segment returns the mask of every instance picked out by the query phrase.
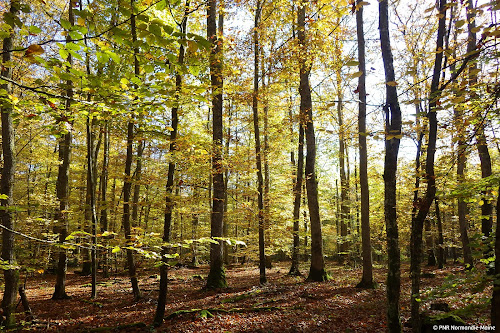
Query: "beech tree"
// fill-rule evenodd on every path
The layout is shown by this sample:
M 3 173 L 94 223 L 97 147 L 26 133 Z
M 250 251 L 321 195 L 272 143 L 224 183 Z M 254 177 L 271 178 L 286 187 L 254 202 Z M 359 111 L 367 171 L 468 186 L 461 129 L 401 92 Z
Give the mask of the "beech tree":
M 361 221 L 362 243 L 363 271 L 362 279 L 357 286 L 364 288 L 374 288 L 373 273 L 370 222 L 370 211 L 368 173 L 368 155 L 366 139 L 367 138 L 366 119 L 366 78 L 365 43 L 363 23 L 363 5 L 362 1 L 358 0 L 356 4 L 356 21 L 357 33 L 358 55 L 358 69 L 361 74 L 358 80 L 358 91 L 359 101 L 358 108 L 359 112 L 358 121 L 359 161 L 359 174 L 361 197 Z
M 379 2 L 379 25 L 381 48 L 385 74 L 385 86 L 386 100 L 384 105 L 385 121 L 385 149 L 384 172 L 384 208 L 387 239 L 388 266 L 387 285 L 387 319 L 389 332 L 401 332 L 400 311 L 399 306 L 401 282 L 400 271 L 400 255 L 398 225 L 396 207 L 396 177 L 398 157 L 400 143 L 402 122 L 401 117 L 401 110 L 399 105 L 390 39 L 389 26 L 388 1 L 383 0 Z
M 227 286 L 223 264 L 223 245 L 220 239 L 223 235 L 224 193 L 224 174 L 222 161 L 223 137 L 223 87 L 222 64 L 222 40 L 217 35 L 217 0 L 209 0 L 207 10 L 207 35 L 211 45 L 209 61 L 212 93 L 212 129 L 213 133 L 212 170 L 212 182 L 213 190 L 211 224 L 211 236 L 217 243 L 211 243 L 210 250 L 210 272 L 207 278 L 206 289 L 222 288 Z
M 301 2 L 297 8 L 298 30 L 297 35 L 300 49 L 299 53 L 300 81 L 299 89 L 300 95 L 300 117 L 304 124 L 305 128 L 306 149 L 305 170 L 307 197 L 311 229 L 311 262 L 309 275 L 307 279 L 310 281 L 324 281 L 328 279 L 328 275 L 325 268 L 323 249 L 322 228 L 319 213 L 319 207 L 316 174 L 315 172 L 316 154 L 316 146 L 313 119 L 311 93 L 309 78 L 312 65 L 312 60 L 307 55 L 306 29 L 305 18 L 307 2 Z
M 72 100 L 74 96 L 73 85 L 73 81 L 69 79 L 65 83 L 65 107 L 57 120 L 58 125 L 63 129 L 58 143 L 59 157 L 59 162 L 56 192 L 59 203 L 59 208 L 56 214 L 58 222 L 57 231 L 59 235 L 59 243 L 64 243 L 68 235 L 69 193 L 69 181 L 70 159 L 72 139 L 72 127 L 73 123 Z M 57 277 L 54 292 L 52 298 L 53 300 L 70 298 L 66 291 L 67 253 L 65 247 L 60 247 L 57 268 Z M 74 26 L 75 20 L 73 9 L 73 1 L 68 1 L 68 19 L 70 26 Z M 68 54 L 66 71 L 70 72 L 73 62 L 73 58 L 72 54 Z M 72 39 L 71 34 L 67 33 L 66 38 L 66 43 L 71 43 Z
M 1 116 L 3 167 L 1 171 L 0 192 L 0 201 L 1 205 L 0 216 L 2 227 L 2 238 L 1 265 L 4 272 L 4 292 L 1 304 L 4 319 L 2 324 L 9 328 L 15 326 L 16 321 L 15 316 L 15 310 L 17 303 L 17 291 L 19 276 L 14 254 L 14 232 L 15 228 L 12 208 L 14 203 L 13 196 L 14 181 L 16 166 L 15 143 L 15 138 L 12 114 L 14 106 L 10 96 L 12 89 L 8 83 L 2 83 L 0 86 L 0 108 Z M 13 45 L 14 31 L 16 27 L 15 21 L 20 10 L 21 2 L 16 0 L 10 1 L 10 10 L 4 14 L 4 20 L 11 28 L 11 34 L 3 39 L 1 76 L 8 79 L 12 78 L 12 69 L 10 63 L 12 59 L 11 52 Z

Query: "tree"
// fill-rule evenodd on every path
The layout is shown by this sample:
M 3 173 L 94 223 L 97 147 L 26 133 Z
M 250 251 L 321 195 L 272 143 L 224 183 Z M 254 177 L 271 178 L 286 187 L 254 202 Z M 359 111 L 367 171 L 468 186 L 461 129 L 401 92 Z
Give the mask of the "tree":
M 387 288 L 387 316 L 388 330 L 392 333 L 401 331 L 401 325 L 399 311 L 400 287 L 400 256 L 398 226 L 396 207 L 396 177 L 398 156 L 401 134 L 401 129 L 402 123 L 395 78 L 393 59 L 390 42 L 388 8 L 388 0 L 383 0 L 379 2 L 379 28 L 382 54 L 382 58 L 384 65 L 386 92 L 386 103 L 384 104 L 385 120 L 385 150 L 384 173 L 384 208 L 387 239 L 388 265 Z
M 497 221 L 495 240 L 495 264 L 493 288 L 492 300 L 491 313 L 491 325 L 498 327 L 500 324 L 500 232 L 498 232 L 500 224 L 500 186 L 499 188 L 496 205 Z
M 259 232 L 259 259 L 260 283 L 263 284 L 267 282 L 266 275 L 265 241 L 264 228 L 264 190 L 263 186 L 264 184 L 262 168 L 262 160 L 261 143 L 259 123 L 259 106 L 258 102 L 259 94 L 259 61 L 260 53 L 259 32 L 260 18 L 262 10 L 260 0 L 257 0 L 256 5 L 254 23 L 253 41 L 254 45 L 254 87 L 252 99 L 252 105 L 254 129 L 256 158 L 257 176 L 258 206 Z
M 67 80 L 65 84 L 66 88 L 66 97 L 64 113 L 59 116 L 58 123 L 63 126 L 69 125 L 69 129 L 64 129 L 59 140 L 59 162 L 56 192 L 59 203 L 59 208 L 57 212 L 57 217 L 58 223 L 57 232 L 59 235 L 59 243 L 64 243 L 68 234 L 69 189 L 69 179 L 70 159 L 72 136 L 72 121 L 68 120 L 72 117 L 73 84 L 72 80 Z M 67 254 L 65 248 L 61 247 L 59 250 L 59 254 L 57 266 L 57 275 L 55 289 L 52 298 L 53 300 L 69 298 L 65 289 L 66 283 L 67 261 Z M 73 1 L 70 0 L 68 4 L 68 20 L 71 26 L 74 26 L 75 20 L 73 9 Z M 73 56 L 68 53 L 67 60 L 68 65 L 67 72 L 70 72 L 73 62 Z M 67 33 L 66 38 L 66 43 L 71 43 L 72 39 L 71 34 Z
M 123 215 L 122 220 L 125 237 L 127 243 L 127 247 L 133 246 L 132 241 L 130 217 L 131 219 L 130 205 L 132 181 L 132 176 L 131 171 L 133 156 L 133 144 L 135 133 L 134 115 L 130 115 L 130 119 L 127 125 L 127 143 L 125 167 L 125 176 L 123 188 Z M 142 297 L 137 278 L 135 260 L 133 250 L 129 248 L 126 249 L 128 273 L 130 278 L 134 300 L 138 300 Z M 131 0 L 131 6 L 132 12 L 130 21 L 133 46 L 134 73 L 137 78 L 140 74 L 139 58 L 138 60 L 139 49 L 137 45 L 136 16 L 135 11 L 134 0 Z M 137 90 L 137 85 L 134 86 Z
M 444 38 L 446 31 L 446 0 L 440 0 L 438 9 L 439 13 L 439 17 L 433 75 L 429 93 L 429 108 L 427 114 L 429 128 L 428 133 L 425 166 L 425 175 L 427 186 L 424 197 L 413 204 L 418 206 L 417 216 L 412 220 L 411 247 L 411 258 L 410 271 L 412 283 L 411 304 L 411 314 L 412 328 L 413 332 L 420 332 L 421 329 L 419 307 L 420 307 L 420 268 L 422 253 L 422 237 L 423 227 L 431 206 L 435 199 L 436 191 L 436 180 L 434 167 L 438 124 L 437 115 L 439 99 L 441 96 L 441 90 L 439 86 L 443 60 L 443 52 L 439 51 L 443 49 L 444 43 Z
M 167 256 L 169 247 L 168 243 L 171 242 L 171 228 L 172 220 L 173 202 L 171 197 L 173 192 L 174 184 L 174 177 L 176 164 L 174 159 L 169 161 L 167 174 L 165 214 L 164 218 L 163 235 L 162 239 L 164 243 L 162 250 L 162 262 L 160 268 L 160 277 L 159 292 L 157 306 L 153 323 L 155 327 L 160 326 L 163 322 L 165 311 L 167 290 L 168 286 L 168 267 Z M 178 113 L 180 105 L 180 99 L 182 91 L 182 74 L 177 70 L 175 77 L 175 102 L 174 106 L 171 110 L 171 120 L 170 143 L 169 149 L 172 154 L 178 149 L 176 144 L 178 129 Z M 184 6 L 184 15 L 179 27 L 181 35 L 185 36 L 187 32 L 187 18 L 188 20 L 190 2 L 187 0 Z M 185 53 L 185 46 L 181 43 L 179 47 L 178 59 L 178 63 L 181 67 L 184 63 Z
M 313 119 L 312 109 L 311 90 L 309 80 L 309 75 L 311 70 L 312 62 L 307 56 L 308 52 L 306 42 L 305 16 L 306 12 L 307 2 L 303 2 L 297 7 L 298 29 L 299 54 L 300 82 L 299 88 L 300 98 L 300 117 L 305 127 L 306 151 L 305 170 L 307 197 L 311 228 L 311 261 L 310 270 L 307 281 L 324 281 L 328 279 L 328 275 L 325 269 L 323 250 L 322 228 L 319 211 L 317 183 L 315 170 L 316 156 L 316 146 Z
M 359 98 L 358 109 L 359 110 L 358 121 L 359 163 L 359 176 L 361 195 L 361 222 L 362 244 L 363 270 L 362 278 L 356 287 L 367 288 L 374 288 L 371 242 L 370 223 L 370 209 L 369 194 L 368 173 L 367 160 L 368 162 L 366 136 L 367 138 L 366 121 L 366 76 L 365 53 L 365 44 L 363 24 L 363 5 L 361 0 L 358 0 L 356 10 L 357 41 L 358 45 L 358 70 L 362 73 L 358 80 L 358 94 Z
M 9 95 L 12 91 L 8 83 L 2 83 L 0 86 L 0 105 L 2 132 L 2 141 L 3 167 L 1 171 L 0 190 L 0 201 L 1 205 L 0 216 L 2 227 L 2 239 L 1 264 L 4 271 L 4 292 L 1 306 L 3 310 L 4 321 L 2 324 L 7 327 L 11 327 L 15 326 L 15 312 L 17 297 L 17 289 L 19 277 L 19 273 L 16 265 L 14 253 L 14 232 L 15 228 L 13 212 L 12 208 L 14 203 L 13 196 L 15 171 L 16 167 L 15 140 L 13 121 L 12 115 L 13 111 L 13 103 Z M 3 50 L 1 73 L 2 77 L 10 79 L 12 76 L 12 69 L 11 65 L 14 33 L 15 25 L 15 19 L 20 9 L 20 1 L 12 0 L 10 3 L 10 8 L 9 12 L 4 14 L 4 20 L 11 27 L 12 31 L 9 35 L 3 39 Z
M 486 178 L 492 175 L 492 164 L 485 134 L 485 123 L 482 119 L 475 128 L 476 134 L 476 147 L 480 158 L 481 174 L 481 178 Z M 476 10 L 474 7 L 474 2 L 470 0 L 467 3 L 468 40 L 467 43 L 467 53 L 472 53 L 477 52 L 476 37 Z M 481 219 L 482 223 L 481 228 L 483 234 L 488 238 L 492 230 L 492 218 L 493 206 L 489 200 L 483 197 L 483 203 L 481 207 Z M 477 67 L 474 62 L 469 68 L 468 79 L 469 88 L 472 98 L 479 98 L 479 96 L 475 90 L 475 86 L 477 83 Z M 485 195 L 486 191 L 482 193 Z
M 211 45 L 209 60 L 212 94 L 212 115 L 213 145 L 212 150 L 212 182 L 213 190 L 211 224 L 211 237 L 217 242 L 210 245 L 210 271 L 207 279 L 206 288 L 210 289 L 219 288 L 223 288 L 227 286 L 223 264 L 223 250 L 222 241 L 218 238 L 223 237 L 224 185 L 224 176 L 222 159 L 223 123 L 223 88 L 222 65 L 222 39 L 217 37 L 217 0 L 209 0 L 207 10 L 207 35 Z

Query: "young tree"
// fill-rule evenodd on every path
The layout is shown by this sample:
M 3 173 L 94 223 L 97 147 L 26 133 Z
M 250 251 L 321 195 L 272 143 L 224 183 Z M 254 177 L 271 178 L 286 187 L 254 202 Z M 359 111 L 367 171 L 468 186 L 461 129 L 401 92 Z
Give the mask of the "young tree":
M 8 83 L 2 83 L 0 86 L 0 104 L 2 136 L 3 167 L 1 171 L 0 189 L 1 201 L 0 217 L 2 226 L 2 246 L 1 257 L 4 274 L 4 292 L 1 306 L 3 310 L 4 321 L 2 324 L 9 328 L 15 326 L 15 312 L 17 297 L 17 291 L 19 276 L 18 270 L 15 266 L 14 245 L 14 217 L 11 209 L 14 202 L 13 197 L 14 179 L 16 164 L 14 127 L 12 118 L 13 108 L 9 95 L 12 91 Z M 9 36 L 3 39 L 1 75 L 9 80 L 12 76 L 12 69 L 11 65 L 14 33 L 15 27 L 15 19 L 20 9 L 20 1 L 16 0 L 11 0 L 9 12 L 4 14 L 4 22 L 10 25 L 12 30 Z
M 361 226 L 362 246 L 363 268 L 362 278 L 356 287 L 365 288 L 374 288 L 371 242 L 370 223 L 370 211 L 368 173 L 367 160 L 368 160 L 366 139 L 367 135 L 366 124 L 366 78 L 365 43 L 363 23 L 363 4 L 361 0 L 357 0 L 356 11 L 357 41 L 358 47 L 358 70 L 362 73 L 358 80 L 358 94 L 359 98 L 358 109 L 359 114 L 358 119 L 359 163 L 359 176 L 361 195 Z
M 122 220 L 125 237 L 128 246 L 132 246 L 131 223 L 130 201 L 131 197 L 132 177 L 131 171 L 133 156 L 133 144 L 135 133 L 135 126 L 134 124 L 133 115 L 130 115 L 130 119 L 127 125 L 127 145 L 125 167 L 125 176 L 123 188 L 123 215 Z M 137 278 L 135 260 L 133 250 L 128 247 L 126 251 L 127 257 L 127 261 L 128 273 L 130 278 L 134 300 L 138 300 L 142 297 Z M 136 43 L 137 40 L 135 5 L 135 0 L 131 0 L 131 4 L 132 12 L 130 21 L 133 46 L 134 72 L 136 76 L 140 76 L 139 55 L 139 49 Z M 134 86 L 137 90 L 137 85 Z
M 153 323 L 155 327 L 160 326 L 163 322 L 165 311 L 167 290 L 168 286 L 168 264 L 166 255 L 168 254 L 168 244 L 162 247 L 162 263 L 160 267 L 160 279 L 158 300 L 154 319 Z M 174 177 L 176 164 L 174 160 L 170 160 L 168 165 L 166 191 L 166 200 L 164 220 L 163 233 L 162 239 L 165 244 L 171 242 L 171 228 L 173 205 L 172 196 L 174 185 Z M 183 78 L 181 73 L 177 72 L 175 76 L 175 102 L 174 106 L 171 110 L 171 120 L 170 143 L 169 149 L 172 154 L 178 149 L 176 144 L 178 128 L 178 113 L 180 105 L 180 97 L 182 90 Z M 187 32 L 187 22 L 189 11 L 190 1 L 186 0 L 184 7 L 184 15 L 179 28 L 182 36 L 185 36 Z M 185 53 L 185 46 L 181 43 L 179 47 L 178 63 L 181 67 L 184 63 Z
M 419 310 L 420 302 L 419 298 L 420 288 L 420 269 L 422 254 L 422 235 L 424 223 L 427 217 L 430 208 L 435 199 L 436 191 L 436 180 L 434 168 L 437 137 L 437 107 L 441 92 L 439 85 L 443 59 L 443 52 L 438 51 L 443 49 L 446 29 L 446 0 L 440 0 L 438 9 L 439 13 L 439 21 L 437 35 L 436 50 L 432 80 L 429 93 L 429 108 L 427 113 L 428 125 L 429 126 L 427 144 L 425 166 L 425 175 L 427 186 L 424 197 L 413 204 L 418 206 L 418 213 L 412 222 L 411 243 L 411 256 L 410 273 L 412 282 L 411 305 L 411 319 L 413 332 L 420 332 L 421 327 Z
M 382 58 L 384 65 L 386 89 L 386 102 L 384 106 L 385 118 L 385 150 L 384 173 L 384 208 L 387 239 L 388 265 L 387 288 L 387 319 L 388 329 L 390 333 L 401 332 L 401 325 L 399 311 L 399 304 L 401 283 L 400 272 L 400 259 L 399 238 L 396 205 L 396 178 L 398 155 L 400 143 L 402 121 L 396 86 L 393 58 L 390 41 L 389 27 L 388 0 L 383 0 L 379 2 L 379 28 L 381 44 Z
M 309 80 L 309 76 L 312 65 L 312 61 L 308 56 L 306 37 L 305 21 L 307 2 L 303 2 L 298 5 L 297 13 L 298 23 L 298 29 L 300 80 L 299 91 L 301 99 L 300 104 L 300 118 L 305 124 L 306 153 L 305 166 L 305 170 L 307 197 L 311 228 L 311 262 L 309 275 L 307 281 L 325 281 L 329 278 L 325 268 L 323 250 L 322 227 L 319 212 L 319 208 L 317 182 L 315 171 L 316 153 L 316 146 L 313 119 L 312 108 L 311 90 Z
M 209 0 L 207 10 L 207 37 L 211 44 L 211 49 L 209 58 L 212 94 L 212 119 L 213 127 L 212 178 L 213 193 L 212 202 L 211 229 L 211 237 L 216 239 L 217 244 L 212 243 L 210 249 L 210 271 L 207 279 L 206 288 L 210 289 L 217 288 L 223 288 L 227 286 L 227 282 L 223 265 L 223 248 L 222 241 L 216 238 L 223 237 L 224 185 L 224 175 L 222 159 L 223 123 L 223 89 L 222 56 L 222 38 L 218 38 L 217 33 L 217 0 Z
M 254 87 L 252 99 L 252 105 L 255 141 L 257 175 L 258 207 L 259 231 L 259 265 L 260 283 L 263 284 L 267 282 L 266 277 L 265 239 L 264 230 L 264 193 L 263 184 L 264 186 L 262 166 L 261 140 L 260 136 L 258 104 L 259 92 L 259 63 L 260 53 L 259 32 L 260 18 L 262 10 L 260 0 L 257 0 L 256 5 L 254 21 L 253 41 L 254 45 Z
M 57 212 L 57 217 L 58 223 L 57 230 L 59 234 L 59 242 L 64 243 L 68 234 L 69 187 L 69 179 L 70 159 L 72 135 L 72 123 L 70 121 L 72 110 L 71 110 L 73 95 L 73 82 L 70 80 L 66 80 L 66 102 L 64 112 L 58 119 L 58 123 L 68 122 L 70 128 L 63 133 L 59 140 L 59 162 L 56 192 L 59 203 L 59 208 Z M 67 261 L 67 254 L 65 249 L 61 247 L 59 250 L 59 254 L 56 272 L 57 275 L 55 289 L 51 299 L 64 299 L 69 298 L 65 289 L 66 283 Z M 73 9 L 73 5 L 74 1 L 68 1 L 68 20 L 73 27 L 75 20 Z M 73 62 L 73 58 L 70 53 L 67 58 L 68 65 L 67 72 L 71 69 Z M 71 34 L 67 33 L 66 38 L 67 44 L 72 42 Z

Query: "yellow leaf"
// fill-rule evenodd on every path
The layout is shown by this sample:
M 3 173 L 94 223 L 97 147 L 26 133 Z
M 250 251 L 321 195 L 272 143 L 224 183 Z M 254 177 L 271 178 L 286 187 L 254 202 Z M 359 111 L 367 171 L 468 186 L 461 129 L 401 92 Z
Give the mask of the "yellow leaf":
M 479 206 L 483 206 L 484 205 L 484 201 L 482 200 L 481 200 L 478 202 Z
M 395 81 L 390 81 L 385 83 L 389 86 L 392 86 L 393 87 L 398 85 L 399 84 Z
M 41 55 L 42 54 L 45 52 L 41 46 L 37 44 L 33 44 L 29 46 L 25 53 L 25 56 Z
M 80 16 L 77 20 L 77 25 L 82 26 L 86 25 L 85 24 L 85 19 L 81 17 Z
M 352 78 L 357 78 L 361 76 L 362 74 L 363 76 L 363 71 L 359 71 L 350 75 Z

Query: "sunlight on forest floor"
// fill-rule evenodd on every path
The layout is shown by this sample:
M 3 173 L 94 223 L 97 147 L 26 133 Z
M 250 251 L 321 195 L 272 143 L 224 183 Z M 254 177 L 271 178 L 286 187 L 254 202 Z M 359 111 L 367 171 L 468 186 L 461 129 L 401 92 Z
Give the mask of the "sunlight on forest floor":
M 262 286 L 258 285 L 259 272 L 257 267 L 235 265 L 227 269 L 229 288 L 217 291 L 202 291 L 208 271 L 206 265 L 198 269 L 181 268 L 171 269 L 166 316 L 171 315 L 159 329 L 153 330 L 150 326 L 155 310 L 159 275 L 152 271 L 143 271 L 140 282 L 144 297 L 140 302 L 133 302 L 128 278 L 122 275 L 99 280 L 97 300 L 90 300 L 90 277 L 82 277 L 73 273 L 68 273 L 67 290 L 73 299 L 57 301 L 50 300 L 54 285 L 55 277 L 50 275 L 32 277 L 27 280 L 27 292 L 36 321 L 31 325 L 27 324 L 23 331 L 34 330 L 53 332 L 197 332 L 385 332 L 385 270 L 381 268 L 375 269 L 375 279 L 380 286 L 374 290 L 355 289 L 362 270 L 336 266 L 328 267 L 333 279 L 324 283 L 305 283 L 303 278 L 287 276 L 288 263 L 277 263 L 274 268 L 267 271 L 269 284 Z M 460 295 L 449 295 L 446 300 L 452 309 L 468 307 L 464 319 L 471 324 L 487 323 L 489 307 L 483 306 L 484 300 L 491 296 L 491 288 L 479 290 L 464 290 L 464 285 L 445 277 L 451 274 L 465 276 L 459 266 L 452 266 L 441 270 L 433 270 L 435 277 L 422 279 L 423 287 L 435 293 L 450 294 L 451 289 L 456 289 Z M 408 267 L 403 265 L 401 308 L 403 324 L 409 320 L 409 290 Z M 423 308 L 428 309 L 430 303 L 423 298 Z M 201 310 L 175 314 L 177 310 Z M 302 272 L 307 273 L 306 266 L 302 266 Z

